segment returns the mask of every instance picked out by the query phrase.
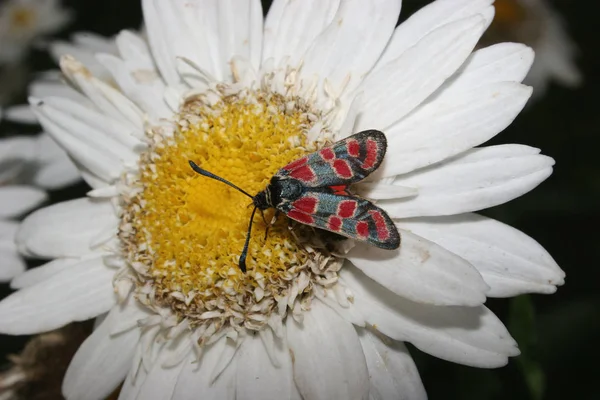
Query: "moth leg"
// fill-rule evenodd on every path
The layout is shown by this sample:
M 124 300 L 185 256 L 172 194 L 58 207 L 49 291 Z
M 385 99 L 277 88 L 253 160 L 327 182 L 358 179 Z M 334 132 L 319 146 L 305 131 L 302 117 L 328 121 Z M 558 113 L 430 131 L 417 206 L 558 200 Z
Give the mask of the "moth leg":
M 276 211 L 272 219 L 270 224 L 271 226 L 275 224 L 277 219 L 278 218 L 280 214 L 280 210 L 276 209 Z
M 281 211 L 277 210 L 276 211 L 270 223 L 268 224 L 265 219 L 264 214 L 261 209 L 261 213 L 266 226 L 267 226 L 265 233 L 264 240 L 266 240 L 268 233 L 269 229 L 274 225 L 280 212 Z
M 263 210 L 260 210 L 263 221 L 265 224 L 266 225 L 268 226 L 268 224 L 265 218 Z

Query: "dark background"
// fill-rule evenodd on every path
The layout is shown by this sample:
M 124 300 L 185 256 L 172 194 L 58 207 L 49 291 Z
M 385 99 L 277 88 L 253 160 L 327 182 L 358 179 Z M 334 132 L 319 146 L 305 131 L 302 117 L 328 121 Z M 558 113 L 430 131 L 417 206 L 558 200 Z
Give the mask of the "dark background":
M 596 380 L 600 350 L 595 339 L 600 339 L 600 265 L 599 205 L 600 195 L 600 163 L 597 156 L 600 136 L 600 113 L 598 109 L 600 49 L 597 18 L 600 13 L 600 1 L 555 0 L 550 2 L 566 21 L 570 33 L 580 50 L 578 64 L 585 80 L 580 88 L 572 90 L 552 84 L 544 97 L 528 106 L 511 126 L 490 143 L 519 143 L 537 147 L 556 160 L 554 174 L 537 189 L 519 199 L 483 212 L 523 231 L 537 240 L 548 250 L 567 274 L 567 282 L 556 294 L 524 296 L 514 299 L 490 299 L 487 304 L 506 324 L 521 346 L 523 355 L 510 361 L 506 368 L 486 370 L 461 366 L 436 359 L 411 348 L 430 399 L 600 399 L 600 388 Z M 66 40 L 71 32 L 86 30 L 109 36 L 125 28 L 138 28 L 141 23 L 141 12 L 138 0 L 67 0 L 64 5 L 76 11 L 76 18 L 68 28 L 55 36 Z M 43 52 L 34 50 L 27 60 L 33 72 L 54 68 L 53 61 Z M 0 336 L 0 356 L 20 351 L 27 338 Z M 85 195 L 87 188 L 83 183 L 72 187 L 51 193 L 51 203 Z M 401 21 L 430 1 L 424 0 L 404 0 Z M 0 126 L 0 133 L 35 133 L 39 130 L 4 122 Z M 8 285 L 0 285 L 1 297 L 9 293 Z M 268 10 L 269 0 L 263 0 L 264 10 Z M 16 102 L 26 100 L 24 91 Z

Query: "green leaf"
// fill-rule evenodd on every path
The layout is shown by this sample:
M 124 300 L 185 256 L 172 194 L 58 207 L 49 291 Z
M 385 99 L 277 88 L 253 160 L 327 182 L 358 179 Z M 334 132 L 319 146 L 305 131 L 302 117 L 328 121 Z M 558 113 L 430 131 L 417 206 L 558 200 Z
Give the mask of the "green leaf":
M 546 380 L 545 373 L 541 365 L 537 360 L 535 355 L 537 344 L 537 333 L 535 321 L 535 310 L 532 302 L 530 296 L 520 296 L 511 300 L 510 306 L 508 327 L 510 332 L 518 343 L 522 354 L 515 360 L 518 367 L 522 374 L 531 395 L 534 400 L 541 400 L 544 396 L 546 385 Z

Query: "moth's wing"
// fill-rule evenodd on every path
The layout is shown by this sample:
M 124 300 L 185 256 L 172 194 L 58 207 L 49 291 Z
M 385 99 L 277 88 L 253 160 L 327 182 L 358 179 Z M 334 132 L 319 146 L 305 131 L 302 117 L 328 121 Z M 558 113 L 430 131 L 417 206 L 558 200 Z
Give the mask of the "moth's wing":
M 346 237 L 365 242 L 384 249 L 395 249 L 399 247 L 400 241 L 400 236 L 396 227 L 386 212 L 367 200 L 351 196 L 341 195 L 326 191 L 312 191 L 308 190 L 301 197 L 293 201 L 284 202 L 277 207 L 290 218 L 301 223 L 336 233 Z
M 369 130 L 358 133 L 299 159 L 281 168 L 275 175 L 283 178 L 290 177 L 298 180 L 308 187 L 346 186 L 361 181 L 379 167 L 386 153 L 387 143 L 386 137 L 381 131 Z

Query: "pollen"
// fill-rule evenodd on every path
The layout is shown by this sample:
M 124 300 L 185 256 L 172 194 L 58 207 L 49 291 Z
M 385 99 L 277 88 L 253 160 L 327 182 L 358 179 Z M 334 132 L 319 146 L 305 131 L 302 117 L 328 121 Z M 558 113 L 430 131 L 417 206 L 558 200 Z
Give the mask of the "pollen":
M 257 321 L 252 322 L 251 313 L 268 314 L 276 308 L 276 299 L 286 297 L 299 280 L 306 282 L 302 290 L 310 290 L 307 278 L 315 261 L 314 244 L 306 246 L 307 228 L 282 216 L 274 220 L 274 210 L 265 210 L 263 218 L 258 211 L 254 217 L 247 260 L 247 272 L 243 273 L 238 266 L 253 208 L 251 198 L 223 183 L 195 173 L 189 166 L 189 159 L 206 170 L 233 183 L 253 195 L 265 189 L 271 178 L 281 167 L 321 147 L 320 142 L 308 142 L 307 134 L 319 119 L 302 101 L 267 92 L 255 91 L 228 95 L 223 88 L 210 95 L 188 97 L 173 124 L 148 129 L 149 149 L 140 158 L 139 172 L 134 180 L 132 196 L 124 198 L 125 210 L 120 233 L 127 259 L 140 276 L 143 295 L 152 294 L 154 302 L 173 309 L 179 317 L 200 325 L 207 319 L 222 327 L 230 317 L 247 326 L 261 326 Z

